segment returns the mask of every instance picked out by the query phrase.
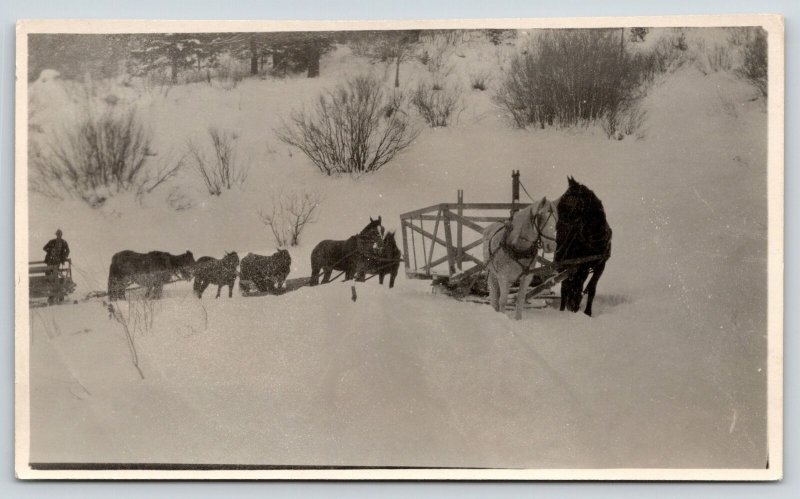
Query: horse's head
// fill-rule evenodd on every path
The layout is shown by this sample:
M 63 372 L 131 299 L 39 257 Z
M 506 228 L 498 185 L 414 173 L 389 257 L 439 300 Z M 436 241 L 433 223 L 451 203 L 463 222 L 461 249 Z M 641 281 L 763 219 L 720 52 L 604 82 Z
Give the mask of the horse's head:
M 235 269 L 238 265 L 240 260 L 239 259 L 237 252 L 226 252 L 222 260 L 224 266 L 228 268 L 233 268 Z
M 359 234 L 359 240 L 364 245 L 363 247 L 371 249 L 378 252 L 382 250 L 383 244 L 383 239 L 385 235 L 385 230 L 381 223 L 381 215 L 376 219 L 372 219 L 370 216 L 370 222 Z
M 179 278 L 185 280 L 190 280 L 193 276 L 193 268 L 196 262 L 191 251 L 187 250 L 185 253 L 175 258 L 176 273 Z
M 568 177 L 568 189 L 560 199 L 558 203 L 557 210 L 559 219 L 567 225 L 571 225 L 577 222 L 582 218 L 587 207 L 587 203 L 589 199 L 595 197 L 593 192 L 585 186 L 574 180 L 574 177 Z
M 555 252 L 557 215 L 555 203 L 544 198 L 538 202 L 517 212 L 513 217 L 511 230 L 507 242 L 519 250 L 530 248 L 538 243 L 545 252 Z
M 558 218 L 557 207 L 555 203 L 544 197 L 540 202 L 532 207 L 533 224 L 538 234 L 543 250 L 547 253 L 553 253 L 556 249 L 557 222 Z

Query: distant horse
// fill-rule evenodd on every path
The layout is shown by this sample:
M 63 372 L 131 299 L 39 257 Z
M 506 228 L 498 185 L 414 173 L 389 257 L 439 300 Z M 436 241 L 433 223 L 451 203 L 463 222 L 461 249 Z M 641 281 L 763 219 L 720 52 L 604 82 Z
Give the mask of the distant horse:
M 389 284 L 389 288 L 393 288 L 396 277 L 398 273 L 400 263 L 402 260 L 402 253 L 396 243 L 394 231 L 387 231 L 383 239 L 381 251 L 376 255 L 369 257 L 369 273 L 378 275 L 380 284 L 383 285 L 384 277 L 388 274 L 390 277 Z
M 365 274 L 369 267 L 369 257 L 380 253 L 385 230 L 381 224 L 380 215 L 375 221 L 370 216 L 370 222 L 360 233 L 345 240 L 323 240 L 313 250 L 311 256 L 311 264 L 312 270 L 309 285 L 313 286 L 318 284 L 320 271 L 324 272 L 322 284 L 329 282 L 331 275 L 334 270 L 345 272 L 345 281 L 354 278 L 359 281 L 365 280 Z
M 602 203 L 590 189 L 569 177 L 567 190 L 558 202 L 557 245 L 554 262 L 556 263 L 575 258 L 599 256 L 597 260 L 591 261 L 578 265 L 561 284 L 561 296 L 560 311 L 569 310 L 576 313 L 580 308 L 583 293 L 587 294 L 587 303 L 584 311 L 586 315 L 592 316 L 592 306 L 596 291 L 596 287 L 611 253 L 612 230 L 608 224 Z M 584 291 L 583 285 L 591 271 L 592 276 Z
M 216 259 L 212 257 L 204 256 L 197 260 L 194 273 L 195 278 L 194 285 L 194 292 L 200 298 L 207 287 L 211 284 L 216 284 L 218 287 L 216 298 L 220 297 L 221 290 L 223 286 L 229 286 L 229 298 L 232 297 L 232 290 L 237 274 L 237 268 L 239 264 L 239 258 L 237 252 L 226 252 L 222 259 Z
M 557 213 L 555 203 L 544 198 L 538 202 L 515 213 L 509 223 L 496 222 L 486 228 L 483 234 L 483 244 L 484 260 L 488 273 L 490 302 L 495 311 L 504 312 L 511 285 L 519 279 L 520 283 L 516 301 L 515 320 L 521 320 L 527 290 L 530 283 L 537 253 L 541 249 L 548 253 L 555 250 Z
M 284 283 L 291 270 L 291 257 L 287 249 L 281 249 L 271 256 L 265 256 L 249 253 L 241 261 L 240 290 L 244 293 L 251 292 L 251 286 L 255 286 L 258 292 L 267 292 L 277 294 L 281 292 Z
M 110 300 L 125 299 L 125 290 L 131 283 L 135 283 L 145 288 L 145 298 L 161 298 L 163 286 L 171 281 L 173 275 L 183 280 L 189 280 L 192 276 L 192 267 L 196 263 L 190 250 L 181 255 L 173 255 L 160 251 L 154 251 L 144 254 L 128 250 L 117 253 L 113 256 L 109 270 L 108 285 L 108 295 Z

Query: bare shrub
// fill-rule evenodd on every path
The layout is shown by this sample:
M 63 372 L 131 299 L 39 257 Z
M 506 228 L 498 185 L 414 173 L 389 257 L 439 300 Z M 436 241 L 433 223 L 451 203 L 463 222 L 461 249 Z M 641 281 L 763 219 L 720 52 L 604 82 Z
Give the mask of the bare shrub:
M 271 207 L 267 209 L 262 209 L 259 213 L 262 223 L 270 229 L 278 246 L 298 246 L 301 234 L 306 226 L 317 221 L 316 215 L 321 199 L 319 192 L 282 192 L 273 196 Z
M 125 301 L 125 308 L 121 307 L 119 303 L 109 303 L 104 301 L 103 304 L 106 308 L 110 319 L 114 320 L 121 325 L 126 338 L 131 356 L 132 363 L 139 375 L 141 379 L 145 378 L 139 364 L 139 359 L 135 344 L 134 335 L 138 332 L 143 335 L 149 334 L 152 329 L 155 315 L 155 303 L 153 299 L 143 297 L 132 297 L 128 296 Z
M 613 138 L 620 140 L 626 136 L 630 136 L 634 135 L 639 139 L 644 138 L 644 124 L 646 120 L 646 111 L 642 109 L 640 100 L 630 102 L 626 102 L 617 107 L 608 110 L 600 121 L 601 126 L 608 138 Z
M 728 47 L 717 44 L 706 52 L 706 59 L 708 64 L 708 68 L 713 72 L 728 71 L 732 70 L 732 58 Z
M 235 89 L 248 73 L 247 71 L 236 58 L 227 53 L 221 55 L 217 62 L 216 79 L 220 82 L 220 86 L 224 89 L 229 90 Z
M 526 50 L 514 56 L 495 97 L 497 103 L 506 111 L 517 126 L 522 127 L 537 125 L 542 128 L 553 125 L 570 126 L 597 120 L 620 108 L 626 101 L 637 97 L 648 69 L 620 47 L 618 30 L 577 30 L 546 31 Z
M 738 118 L 738 111 L 735 103 L 731 97 L 723 94 L 718 87 L 716 91 L 717 93 L 720 110 L 725 114 L 733 118 Z
M 453 51 L 453 46 L 452 39 L 449 33 L 438 33 L 428 38 L 424 44 L 421 60 L 426 66 L 431 76 L 432 85 L 435 90 L 441 90 L 444 86 L 444 81 L 451 73 L 453 69 L 449 61 Z
M 169 158 L 160 161 L 152 160 L 157 155 L 151 151 L 151 132 L 140 119 L 135 107 L 123 108 L 108 105 L 98 111 L 88 97 L 81 106 L 81 116 L 73 126 L 65 126 L 63 130 L 31 142 L 29 159 L 32 173 L 30 183 L 33 190 L 52 197 L 74 196 L 95 207 L 100 206 L 110 197 L 123 192 L 133 192 L 140 198 L 172 179 L 183 166 L 183 159 L 173 160 Z
M 463 102 L 461 89 L 456 86 L 436 90 L 433 85 L 425 83 L 419 83 L 411 98 L 411 102 L 430 127 L 446 127 L 451 121 L 463 108 Z
M 229 190 L 235 186 L 242 187 L 246 181 L 249 169 L 247 163 L 239 160 L 235 147 L 236 135 L 232 132 L 212 127 L 208 129 L 214 156 L 210 160 L 202 148 L 192 141 L 188 142 L 189 156 L 192 160 L 195 171 L 202 180 L 209 193 L 215 196 L 221 195 L 224 190 Z
M 488 88 L 488 84 L 491 78 L 491 74 L 487 71 L 482 71 L 478 72 L 470 73 L 470 85 L 472 89 L 477 90 L 484 91 Z
M 369 76 L 358 76 L 320 95 L 312 109 L 292 112 L 288 122 L 275 132 L 281 141 L 301 150 L 319 170 L 327 175 L 351 174 L 357 175 L 376 171 L 389 162 L 399 153 L 411 145 L 419 132 L 412 125 L 404 112 L 393 112 L 387 117 L 386 107 L 390 102 L 378 80 Z
M 766 32 L 762 28 L 758 28 L 743 46 L 743 61 L 736 71 L 737 75 L 749 81 L 760 93 L 762 97 L 767 97 L 768 91 L 768 48 Z
M 384 114 L 386 118 L 391 118 L 394 113 L 401 112 L 405 112 L 407 105 L 407 94 L 399 89 L 393 89 L 393 91 L 387 95 L 387 103 L 384 109 Z

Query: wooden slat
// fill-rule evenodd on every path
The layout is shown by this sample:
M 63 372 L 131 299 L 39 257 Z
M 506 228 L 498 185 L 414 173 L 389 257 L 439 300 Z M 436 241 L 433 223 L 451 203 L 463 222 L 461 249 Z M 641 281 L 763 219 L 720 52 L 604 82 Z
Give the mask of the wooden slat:
M 417 217 L 420 215 L 431 212 L 439 210 L 444 205 L 440 204 L 438 204 L 427 207 L 401 214 L 400 217 L 401 220 L 410 219 Z
M 456 247 L 457 245 L 456 263 L 459 270 L 462 270 L 464 257 L 463 256 L 464 252 L 463 245 L 463 224 L 459 221 L 457 228 L 457 234 L 456 238 L 457 240 Z M 457 215 L 463 216 L 463 190 L 459 189 L 457 193 Z
M 403 251 L 403 258 L 406 272 L 408 272 L 410 265 L 409 255 L 408 248 L 408 243 L 406 229 L 406 225 L 405 221 L 401 220 L 402 235 Z
M 466 215 L 462 215 L 466 219 L 475 222 L 504 222 L 510 219 L 506 216 L 482 216 Z
M 460 216 L 446 209 L 445 215 L 447 219 L 454 219 L 461 222 L 465 226 L 481 234 L 482 235 L 485 228 L 474 222 L 473 222 L 466 217 Z
M 563 271 L 558 274 L 552 276 L 548 278 L 542 283 L 528 290 L 526 294 L 526 299 L 528 299 L 555 285 L 566 278 L 570 271 Z
M 427 237 L 440 244 L 446 248 L 448 244 L 443 240 L 437 237 L 435 237 L 430 233 L 412 224 L 409 225 L 410 229 L 423 235 Z
M 450 222 L 450 217 L 451 213 L 447 210 L 444 210 L 444 225 L 446 244 L 448 263 L 448 269 L 451 276 L 455 273 L 455 253 L 453 245 L 453 241 Z
M 509 210 L 513 207 L 511 203 L 464 203 L 462 207 L 466 210 L 501 210 L 499 209 Z M 456 203 L 444 203 L 437 206 L 442 208 L 451 209 L 456 209 L 459 205 Z M 531 205 L 529 204 L 516 203 L 517 209 L 522 209 Z
M 435 244 L 433 241 L 430 246 L 429 253 L 426 260 L 426 265 L 425 267 L 429 273 L 430 269 L 433 265 L 430 263 L 433 257 L 433 255 Z M 435 239 L 437 235 L 441 216 L 441 210 L 438 210 L 433 232 L 433 238 Z

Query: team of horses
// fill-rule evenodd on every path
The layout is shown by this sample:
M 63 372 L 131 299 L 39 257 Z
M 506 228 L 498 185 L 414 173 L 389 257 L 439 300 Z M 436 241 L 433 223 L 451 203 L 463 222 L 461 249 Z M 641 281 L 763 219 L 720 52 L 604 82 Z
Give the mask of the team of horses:
M 494 223 L 485 229 L 483 235 L 483 251 L 489 287 L 489 301 L 494 310 L 503 312 L 512 286 L 518 282 L 515 319 L 521 319 L 527 289 L 531 283 L 537 263 L 541 263 L 539 252 L 554 253 L 553 269 L 568 271 L 562 281 L 560 310 L 579 312 L 583 295 L 587 296 L 584 312 L 590 316 L 598 282 L 610 257 L 612 230 L 608 224 L 602 203 L 592 190 L 568 176 L 568 190 L 559 198 L 553 201 L 545 198 L 513 213 L 508 221 Z M 194 280 L 194 292 L 200 298 L 209 285 L 217 285 L 216 297 L 220 298 L 222 287 L 228 286 L 228 296 L 232 297 L 235 280 L 239 278 L 241 293 L 258 292 L 272 294 L 281 294 L 291 267 L 291 257 L 287 249 L 279 249 L 274 255 L 266 256 L 250 253 L 240 260 L 237 252 L 228 252 L 220 259 L 206 256 L 195 260 L 190 250 L 178 256 L 159 251 L 141 253 L 125 250 L 114 255 L 109 269 L 108 294 L 111 300 L 124 299 L 126 287 L 134 283 L 144 288 L 146 298 L 160 298 L 164 285 L 177 280 Z M 386 275 L 390 275 L 389 288 L 393 288 L 402 257 L 393 232 L 385 231 L 380 217 L 373 219 L 357 234 L 343 240 L 322 240 L 311 252 L 311 275 L 308 284 L 312 286 L 329 282 L 344 273 L 345 280 L 365 281 L 367 274 L 377 275 L 382 286 Z
M 271 256 L 266 256 L 250 253 L 240 260 L 237 252 L 226 252 L 222 259 L 206 256 L 195 260 L 190 250 L 180 256 L 158 251 L 139 253 L 128 250 L 117 253 L 113 256 L 108 279 L 108 295 L 110 300 L 125 299 L 125 290 L 133 283 L 145 289 L 145 298 L 160 299 L 164 284 L 182 280 L 194 280 L 193 291 L 200 299 L 207 288 L 212 284 L 217 286 L 216 298 L 220 297 L 223 288 L 228 286 L 228 296 L 232 298 L 235 281 L 239 278 L 240 290 L 243 294 L 254 293 L 281 294 L 291 269 L 291 257 L 287 249 L 280 249 Z M 319 272 L 324 272 L 323 283 L 329 282 L 333 271 L 338 270 L 345 274 L 345 280 L 365 281 L 367 274 L 377 275 L 382 285 L 385 275 L 390 275 L 389 288 L 393 287 L 402 257 L 402 253 L 397 246 L 393 232 L 384 230 L 380 217 L 371 221 L 360 233 L 342 241 L 326 240 L 319 243 L 312 252 L 311 260 L 313 272 L 308 285 L 319 285 Z

